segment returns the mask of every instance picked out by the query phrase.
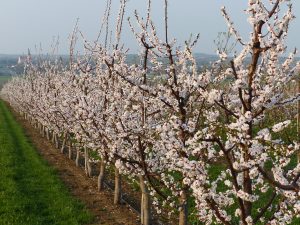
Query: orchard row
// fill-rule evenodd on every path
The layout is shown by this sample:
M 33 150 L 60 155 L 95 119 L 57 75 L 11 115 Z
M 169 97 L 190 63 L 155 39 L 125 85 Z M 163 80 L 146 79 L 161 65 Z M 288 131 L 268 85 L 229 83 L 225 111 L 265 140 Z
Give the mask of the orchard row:
M 66 67 L 58 60 L 54 62 L 40 61 L 36 63 L 28 62 L 24 76 L 16 78 L 6 84 L 1 93 L 2 98 L 9 102 L 13 108 L 35 121 L 44 133 L 53 135 L 53 139 L 63 138 L 62 149 L 68 144 L 75 146 L 79 155 L 80 149 L 84 149 L 87 173 L 90 171 L 91 152 L 96 152 L 101 161 L 101 167 L 99 177 L 99 189 L 102 188 L 105 165 L 110 164 L 116 166 L 116 182 L 115 203 L 118 203 L 120 195 L 120 174 L 125 174 L 140 184 L 142 195 L 141 209 L 142 213 L 141 224 L 150 224 L 151 212 L 150 201 L 158 213 L 164 211 L 178 215 L 180 225 L 185 225 L 197 215 L 198 220 L 206 224 L 254 224 L 258 223 L 275 224 L 291 224 L 300 214 L 300 164 L 296 161 L 299 150 L 299 144 L 295 138 L 281 138 L 283 132 L 290 132 L 295 121 L 287 115 L 268 119 L 271 113 L 294 105 L 299 99 L 299 94 L 285 91 L 297 75 L 293 60 L 296 52 L 291 54 L 284 63 L 280 63 L 281 56 L 285 54 L 285 42 L 290 22 L 294 18 L 290 1 L 276 0 L 264 5 L 264 1 L 250 0 L 245 11 L 252 30 L 248 42 L 242 39 L 225 9 L 221 10 L 229 28 L 229 33 L 242 47 L 240 53 L 235 52 L 230 58 L 225 46 L 219 46 L 220 59 L 206 68 L 199 68 L 193 55 L 193 49 L 199 37 L 185 43 L 184 47 L 178 48 L 175 41 L 169 41 L 168 30 L 167 4 L 165 8 L 166 13 L 165 36 L 162 40 L 157 33 L 155 26 L 151 19 L 150 1 L 147 15 L 144 20 L 136 11 L 137 28 L 129 21 L 130 26 L 140 46 L 141 54 L 141 64 L 129 64 L 126 59 L 128 53 L 120 42 L 126 1 L 122 1 L 117 22 L 115 41 L 108 45 L 108 27 L 104 44 L 84 41 L 86 55 L 75 57 L 73 53 L 78 32 L 76 26 L 71 42 L 70 66 Z M 110 1 L 108 1 L 104 27 L 109 16 Z M 282 15 L 279 7 L 287 7 L 287 12 Z

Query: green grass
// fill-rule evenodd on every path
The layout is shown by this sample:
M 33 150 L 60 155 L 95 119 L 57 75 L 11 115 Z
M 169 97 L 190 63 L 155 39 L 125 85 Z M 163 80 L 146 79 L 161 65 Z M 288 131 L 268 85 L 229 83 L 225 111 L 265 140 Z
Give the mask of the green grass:
M 25 135 L 22 129 L 17 123 L 3 102 L 4 101 L 0 101 L 0 225 L 68 225 L 85 224 L 92 221 L 92 217 L 82 204 L 73 198 L 59 179 L 55 170 L 48 166 L 46 162 L 40 157 Z

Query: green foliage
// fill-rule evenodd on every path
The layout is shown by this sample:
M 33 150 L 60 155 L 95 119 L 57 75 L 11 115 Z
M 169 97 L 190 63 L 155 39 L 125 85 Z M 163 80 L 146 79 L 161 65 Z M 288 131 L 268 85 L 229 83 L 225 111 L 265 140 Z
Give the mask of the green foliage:
M 100 157 L 97 151 L 94 150 L 90 150 L 89 153 L 90 158 L 91 158 L 95 160 L 100 160 Z
M 44 160 L 42 160 L 25 136 L 21 128 L 15 121 L 3 102 L 1 100 L 0 105 L 0 191 L 0 224 L 6 225 L 70 225 L 85 224 L 92 221 L 92 216 L 88 213 L 83 204 L 71 197 L 66 188 L 59 179 L 54 169 L 50 168 Z

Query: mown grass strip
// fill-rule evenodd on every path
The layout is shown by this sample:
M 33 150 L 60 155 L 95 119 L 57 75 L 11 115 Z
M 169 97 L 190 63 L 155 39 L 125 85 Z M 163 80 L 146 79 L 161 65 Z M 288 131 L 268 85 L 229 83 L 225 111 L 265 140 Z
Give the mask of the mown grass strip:
M 25 135 L 22 129 L 16 122 L 3 101 L 0 100 L 0 225 L 7 225 L 70 225 L 85 224 L 92 221 L 92 217 L 82 204 L 77 200 L 72 197 L 56 174 L 55 170 L 48 166 L 46 162 L 40 157 Z

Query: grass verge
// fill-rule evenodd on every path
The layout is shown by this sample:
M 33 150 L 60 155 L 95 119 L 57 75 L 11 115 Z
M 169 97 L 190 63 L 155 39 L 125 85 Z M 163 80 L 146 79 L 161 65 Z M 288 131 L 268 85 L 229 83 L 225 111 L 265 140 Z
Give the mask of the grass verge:
M 26 137 L 22 129 L 17 123 L 5 105 L 0 99 L 0 194 L 0 225 L 7 225 L 69 225 L 86 224 L 92 221 L 92 215 L 85 209 L 84 205 L 72 197 L 58 177 L 56 172 L 42 159 Z

